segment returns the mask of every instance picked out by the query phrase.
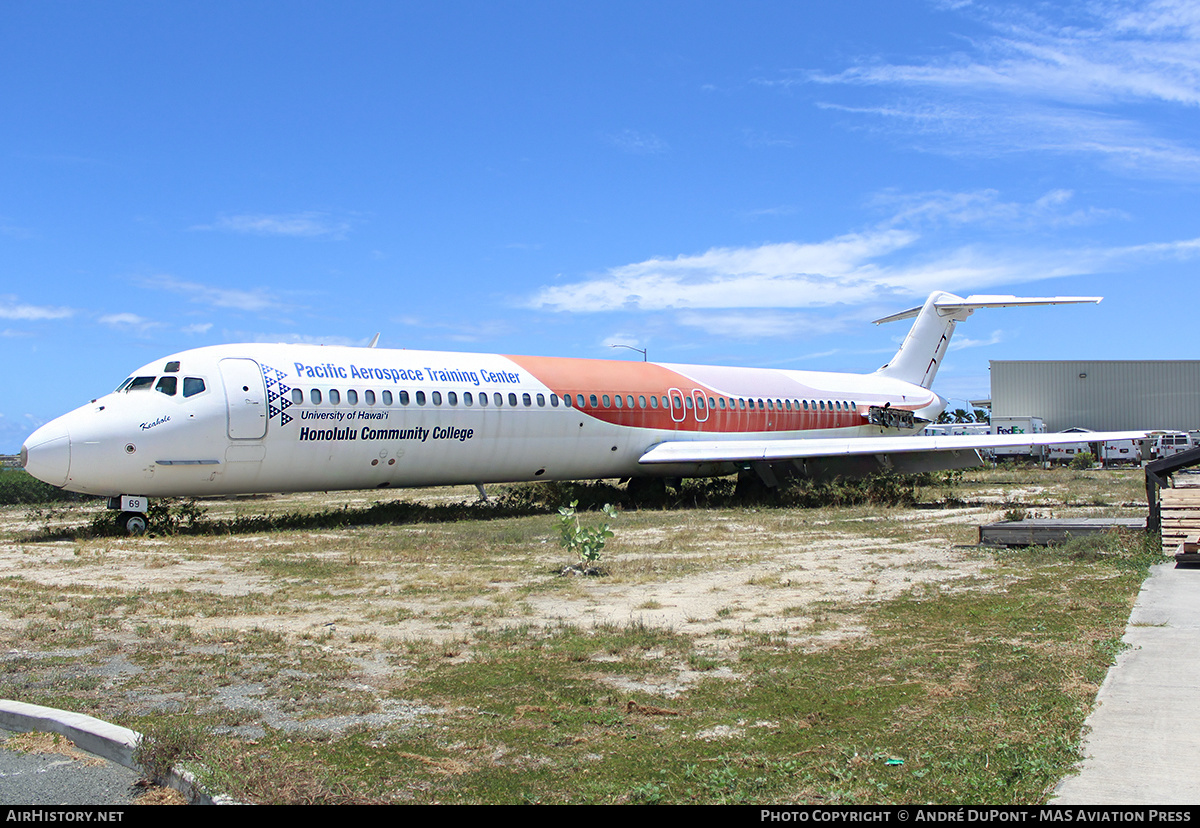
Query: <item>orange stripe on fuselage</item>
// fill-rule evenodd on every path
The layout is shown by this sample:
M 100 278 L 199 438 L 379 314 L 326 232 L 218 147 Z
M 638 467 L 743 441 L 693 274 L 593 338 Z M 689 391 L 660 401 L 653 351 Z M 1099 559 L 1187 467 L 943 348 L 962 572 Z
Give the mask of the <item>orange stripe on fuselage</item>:
M 738 399 L 740 395 L 718 392 L 679 373 L 653 363 L 571 358 L 504 355 L 559 395 L 570 394 L 576 407 L 578 395 L 583 395 L 585 402 L 581 412 L 607 423 L 633 427 L 708 433 L 754 433 L 824 429 L 863 425 L 866 419 L 856 412 L 758 409 L 709 408 L 709 401 L 720 397 Z M 690 397 L 697 391 L 704 397 L 704 409 L 697 409 L 693 396 L 691 408 L 676 409 L 673 418 L 671 408 L 661 408 L 662 397 L 672 397 L 672 389 Z M 637 406 L 639 396 L 659 398 L 659 408 Z M 603 394 L 611 398 L 621 394 L 624 405 L 603 407 Z M 777 399 L 794 399 L 794 391 Z M 628 396 L 633 396 L 635 407 L 628 406 Z M 598 404 L 592 407 L 590 399 L 594 393 Z M 760 398 L 754 397 L 754 405 L 759 406 Z

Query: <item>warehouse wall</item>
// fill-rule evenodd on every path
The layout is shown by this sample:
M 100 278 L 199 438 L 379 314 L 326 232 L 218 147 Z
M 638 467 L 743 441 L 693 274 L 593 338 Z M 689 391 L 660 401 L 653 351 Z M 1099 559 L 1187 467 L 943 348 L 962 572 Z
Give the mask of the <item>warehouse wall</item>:
M 1200 430 L 1200 361 L 991 361 L 992 416 L 996 417 L 1033 415 L 1042 417 L 1049 432 L 1076 426 L 1097 430 L 1143 429 Z

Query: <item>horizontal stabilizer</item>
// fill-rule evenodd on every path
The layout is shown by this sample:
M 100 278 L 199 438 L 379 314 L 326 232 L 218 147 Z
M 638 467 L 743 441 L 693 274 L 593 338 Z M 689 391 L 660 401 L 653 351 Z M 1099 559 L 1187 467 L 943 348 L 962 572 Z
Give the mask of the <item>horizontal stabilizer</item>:
M 1020 297 L 1009 295 L 973 295 L 964 299 L 946 294 L 947 299 L 935 301 L 934 304 L 940 316 L 950 316 L 964 313 L 963 318 L 977 309 L 1025 306 L 1091 303 L 1099 303 L 1103 297 Z M 924 306 L 918 306 L 877 320 L 873 324 L 879 324 L 916 317 Z
M 933 451 L 973 451 L 978 449 L 1101 442 L 1143 439 L 1148 435 L 1145 431 L 998 435 L 961 435 L 745 440 L 711 441 L 671 441 L 658 444 L 641 456 L 638 463 L 647 464 L 739 462 L 779 462 L 807 458 Z

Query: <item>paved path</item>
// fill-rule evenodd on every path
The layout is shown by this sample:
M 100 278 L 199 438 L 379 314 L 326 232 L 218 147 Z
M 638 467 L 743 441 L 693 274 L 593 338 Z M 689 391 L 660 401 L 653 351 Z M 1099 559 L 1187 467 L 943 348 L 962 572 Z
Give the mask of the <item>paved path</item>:
M 1200 758 L 1200 708 L 1196 697 L 1200 689 L 1200 569 L 1167 563 L 1153 567 L 1151 576 L 1144 584 L 1131 615 L 1124 638 L 1129 648 L 1119 655 L 1098 692 L 1097 706 L 1085 723 L 1090 729 L 1083 746 L 1084 760 L 1078 775 L 1065 778 L 1055 789 L 1052 804 L 1200 804 L 1200 780 L 1191 770 Z
M 0 803 L 7 805 L 128 805 L 133 803 L 137 790 L 133 786 L 141 774 L 108 760 L 77 751 L 72 754 L 11 751 L 0 747 Z M 0 729 L 0 742 L 14 734 L 11 730 Z

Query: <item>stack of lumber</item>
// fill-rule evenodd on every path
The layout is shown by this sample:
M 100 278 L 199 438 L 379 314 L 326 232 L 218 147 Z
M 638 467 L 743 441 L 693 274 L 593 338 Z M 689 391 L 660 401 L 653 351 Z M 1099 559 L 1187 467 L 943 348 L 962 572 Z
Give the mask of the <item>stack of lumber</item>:
M 1192 544 L 1193 548 L 1185 550 L 1178 548 L 1192 536 L 1200 536 L 1200 487 L 1180 487 L 1160 489 L 1162 524 L 1162 547 L 1164 555 L 1176 555 L 1177 560 L 1200 560 L 1200 538 L 1194 539 Z M 1187 558 L 1180 558 L 1179 554 L 1187 554 Z

